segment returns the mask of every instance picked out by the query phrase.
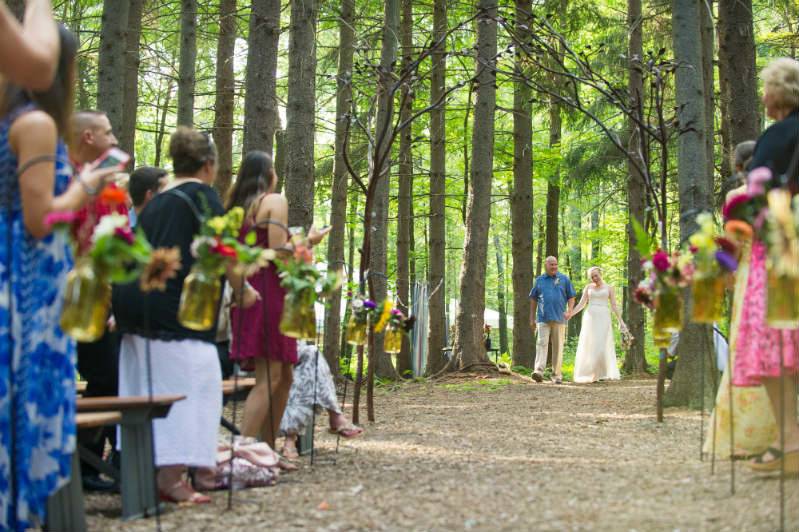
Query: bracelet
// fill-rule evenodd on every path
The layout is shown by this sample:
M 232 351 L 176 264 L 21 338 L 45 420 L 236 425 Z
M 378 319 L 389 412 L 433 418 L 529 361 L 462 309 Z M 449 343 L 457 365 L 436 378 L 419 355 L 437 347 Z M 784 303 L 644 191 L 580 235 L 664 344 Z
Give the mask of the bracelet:
M 90 187 L 83 179 L 79 172 L 76 176 L 77 181 L 83 189 L 86 194 L 90 196 L 96 196 L 99 191 L 99 187 Z

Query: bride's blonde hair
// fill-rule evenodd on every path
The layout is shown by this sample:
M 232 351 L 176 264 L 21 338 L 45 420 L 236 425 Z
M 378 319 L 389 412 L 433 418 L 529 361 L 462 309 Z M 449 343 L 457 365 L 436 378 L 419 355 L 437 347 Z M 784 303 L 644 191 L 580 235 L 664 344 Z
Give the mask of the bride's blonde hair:
M 602 272 L 601 268 L 597 266 L 591 266 L 587 271 L 587 276 L 590 281 L 591 279 L 592 274 L 595 270 L 596 271 L 600 274 L 601 277 Z

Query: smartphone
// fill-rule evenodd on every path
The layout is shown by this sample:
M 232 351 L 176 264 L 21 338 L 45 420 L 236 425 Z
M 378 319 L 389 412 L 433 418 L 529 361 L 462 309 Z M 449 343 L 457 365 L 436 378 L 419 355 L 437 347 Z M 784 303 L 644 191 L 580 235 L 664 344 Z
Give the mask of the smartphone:
M 121 169 L 127 165 L 130 160 L 130 155 L 118 148 L 112 147 L 103 154 L 96 162 L 95 169 L 119 167 Z

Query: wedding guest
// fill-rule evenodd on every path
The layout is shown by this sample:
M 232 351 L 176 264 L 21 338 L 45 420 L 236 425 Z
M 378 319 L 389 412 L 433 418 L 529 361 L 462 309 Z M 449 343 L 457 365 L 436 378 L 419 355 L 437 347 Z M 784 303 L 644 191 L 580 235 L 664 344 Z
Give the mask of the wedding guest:
M 102 189 L 105 178 L 116 172 L 116 168 L 97 170 L 87 167 L 73 180 L 64 137 L 68 137 L 73 97 L 74 65 L 78 41 L 65 29 L 59 27 L 60 50 L 56 75 L 51 87 L 41 92 L 32 92 L 13 84 L 0 82 L 0 233 L 0 300 L 0 446 L 0 529 L 21 531 L 43 524 L 48 497 L 69 479 L 71 472 L 71 457 L 75 449 L 75 346 L 59 327 L 63 287 L 72 264 L 71 247 L 66 233 L 53 231 L 44 218 L 51 213 L 78 209 Z
M 23 24 L 19 23 L 3 1 L 0 5 L 0 77 L 5 77 L 9 82 L 21 87 L 45 92 L 51 88 L 60 57 L 59 52 L 59 31 L 53 18 L 51 0 L 27 0 Z
M 751 386 L 764 385 L 777 423 L 784 419 L 782 426 L 786 447 L 781 446 L 779 437 L 772 441 L 768 449 L 749 464 L 756 470 L 765 471 L 780 470 L 782 464 L 789 473 L 799 473 L 799 427 L 796 408 L 796 377 L 799 372 L 799 330 L 773 329 L 766 324 L 766 297 L 767 255 L 765 243 L 755 238 L 752 246 L 748 277 L 742 305 L 742 311 L 735 349 L 736 360 L 733 375 L 733 383 L 737 386 Z M 788 171 L 790 162 L 799 142 L 799 61 L 783 57 L 771 62 L 761 74 L 764 84 L 763 101 L 768 117 L 776 121 L 758 138 L 750 166 L 753 171 L 766 166 L 772 175 L 770 186 L 785 186 L 797 190 L 797 176 L 787 176 L 787 182 L 782 182 L 781 177 Z M 749 193 L 762 193 L 761 186 L 752 180 L 761 172 L 751 171 Z
M 262 302 L 247 309 L 231 308 L 232 343 L 230 357 L 245 369 L 255 371 L 256 384 L 250 392 L 245 404 L 241 431 L 243 436 L 260 438 L 274 448 L 275 440 L 288 398 L 292 382 L 292 367 L 297 361 L 297 343 L 295 339 L 282 335 L 278 327 L 283 309 L 285 290 L 281 285 L 275 265 L 271 264 L 248 279 L 261 296 Z M 227 208 L 243 207 L 246 214 L 240 238 L 255 230 L 257 246 L 284 251 L 291 251 L 288 227 L 288 205 L 285 197 L 274 192 L 277 178 L 271 157 L 266 152 L 252 151 L 245 155 L 227 203 Z M 308 238 L 310 246 L 319 243 L 326 233 L 312 230 Z
M 285 437 L 282 453 L 285 458 L 292 459 L 299 457 L 296 446 L 297 436 L 302 433 L 311 420 L 314 408 L 321 408 L 327 412 L 329 420 L 329 431 L 344 438 L 354 438 L 363 434 L 363 429 L 351 423 L 343 413 L 339 405 L 334 380 L 326 360 L 314 345 L 299 345 L 298 350 L 298 361 L 293 370 L 293 380 L 287 405 L 281 421 L 280 434 Z
M 83 397 L 116 396 L 118 392 L 118 368 L 120 336 L 112 327 L 107 327 L 103 335 L 95 342 L 78 342 L 77 346 L 79 375 L 87 384 Z M 69 155 L 74 168 L 78 169 L 97 160 L 111 148 L 117 146 L 117 141 L 107 115 L 94 109 L 75 112 L 71 119 L 71 132 L 69 146 Z M 77 251 L 79 256 L 85 255 L 89 250 L 94 229 L 103 217 L 113 213 L 127 215 L 127 208 L 123 202 L 109 202 L 103 197 L 98 197 L 79 210 L 73 223 L 73 236 L 78 244 Z M 81 444 L 97 456 L 102 457 L 107 439 L 114 449 L 116 432 L 114 426 L 82 431 L 79 437 Z M 115 489 L 115 483 L 101 478 L 98 470 L 88 462 L 82 461 L 83 488 L 88 491 L 109 491 Z M 110 183 L 107 188 L 116 191 L 116 184 Z
M 173 405 L 167 417 L 153 421 L 157 483 L 162 499 L 175 502 L 208 503 L 210 498 L 197 492 L 183 479 L 187 466 L 212 467 L 216 465 L 217 428 L 222 412 L 222 383 L 215 345 L 215 327 L 203 332 L 182 327 L 177 317 L 183 283 L 195 260 L 191 252 L 191 243 L 201 226 L 200 214 L 207 210 L 209 215 L 223 214 L 222 204 L 212 185 L 216 175 L 217 151 L 209 136 L 182 125 L 171 135 L 169 150 L 176 176 L 161 194 L 156 195 L 140 213 L 139 224 L 153 248 L 179 247 L 182 266 L 166 283 L 165 291 L 142 292 L 139 281 L 113 287 L 113 302 L 118 326 L 123 335 L 120 357 L 119 386 L 120 396 L 147 396 L 152 386 L 152 394 L 175 394 L 187 397 Z M 258 299 L 252 289 L 246 285 L 239 299 L 245 307 Z M 242 285 L 239 277 L 231 273 L 228 277 L 235 293 Z
M 531 327 L 538 337 L 536 349 L 535 367 L 532 376 L 536 382 L 542 382 L 550 343 L 552 348 L 553 381 L 559 385 L 562 381 L 562 375 L 561 371 L 567 316 L 571 315 L 576 294 L 572 284 L 568 277 L 558 271 L 558 261 L 553 255 L 545 259 L 545 273 L 537 278 L 529 296 L 531 303 Z
M 128 211 L 128 215 L 131 227 L 136 227 L 138 216 L 144 208 L 157 193 L 166 186 L 167 180 L 167 174 L 166 170 L 160 168 L 147 166 L 143 166 L 135 169 L 130 176 L 128 183 L 128 192 L 132 202 L 132 205 Z
M 722 187 L 722 193 L 723 203 L 726 203 L 730 198 L 741 186 L 745 186 L 746 182 L 746 172 L 752 157 L 755 147 L 756 141 L 752 140 L 748 140 L 737 144 L 734 149 L 732 157 L 733 169 L 733 175 L 725 181 Z

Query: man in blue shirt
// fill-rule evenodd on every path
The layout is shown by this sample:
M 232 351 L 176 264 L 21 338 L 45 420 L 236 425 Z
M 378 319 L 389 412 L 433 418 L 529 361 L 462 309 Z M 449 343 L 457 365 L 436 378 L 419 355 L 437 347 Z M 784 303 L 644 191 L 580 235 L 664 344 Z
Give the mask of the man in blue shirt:
M 550 256 L 545 259 L 545 274 L 538 277 L 529 295 L 531 302 L 531 327 L 538 337 L 537 341 L 535 365 L 533 379 L 537 382 L 542 382 L 544 370 L 547 362 L 548 346 L 552 343 L 552 363 L 555 383 L 561 384 L 562 380 L 562 363 L 567 319 L 566 314 L 570 315 L 573 308 L 576 294 L 572 284 L 568 277 L 558 271 L 558 263 L 557 258 Z

